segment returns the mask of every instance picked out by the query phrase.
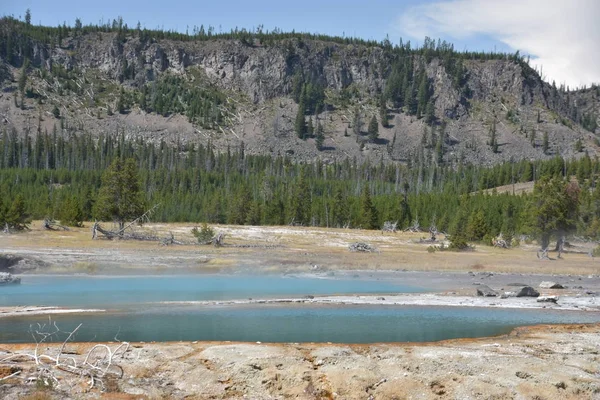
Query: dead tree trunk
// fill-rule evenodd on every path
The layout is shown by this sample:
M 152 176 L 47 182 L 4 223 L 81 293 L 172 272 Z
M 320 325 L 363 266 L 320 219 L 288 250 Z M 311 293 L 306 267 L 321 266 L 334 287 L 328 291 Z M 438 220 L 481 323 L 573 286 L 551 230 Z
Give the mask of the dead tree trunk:
M 45 219 L 44 219 L 42 223 L 42 227 L 47 230 L 51 230 L 55 231 L 56 230 L 60 230 L 69 231 L 69 228 L 65 226 L 55 223 L 57 222 L 51 219 L 47 218 Z

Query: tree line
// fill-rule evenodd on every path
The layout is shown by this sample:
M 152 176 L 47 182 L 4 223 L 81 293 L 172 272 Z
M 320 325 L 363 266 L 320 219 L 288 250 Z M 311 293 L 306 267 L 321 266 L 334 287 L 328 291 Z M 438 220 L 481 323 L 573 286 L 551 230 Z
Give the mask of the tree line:
M 464 234 L 470 240 L 488 240 L 501 232 L 505 235 L 528 233 L 541 235 L 542 231 L 554 236 L 575 232 L 590 238 L 598 238 L 600 233 L 600 190 L 597 184 L 600 162 L 587 156 L 577 160 L 552 159 L 546 161 L 507 163 L 488 168 L 461 164 L 456 168 L 432 165 L 408 166 L 346 159 L 340 162 L 305 164 L 294 163 L 286 156 L 247 155 L 243 146 L 218 153 L 211 145 L 154 143 L 141 140 L 126 140 L 123 133 L 95 138 L 86 134 L 66 139 L 59 134 L 41 134 L 33 138 L 4 131 L 0 141 L 0 222 L 13 221 L 16 213 L 27 219 L 54 218 L 74 225 L 92 219 L 113 220 L 116 212 L 108 210 L 107 194 L 102 191 L 103 182 L 110 180 L 105 175 L 116 163 L 129 172 L 129 187 L 139 184 L 142 205 L 161 204 L 154 215 L 155 220 L 170 222 L 198 222 L 267 225 L 296 225 L 380 229 L 384 221 L 398 221 L 398 227 L 405 228 L 417 223 L 426 228 L 433 224 L 441 231 Z M 530 194 L 495 193 L 492 187 L 536 180 L 536 190 Z M 563 198 L 557 207 L 543 202 Z

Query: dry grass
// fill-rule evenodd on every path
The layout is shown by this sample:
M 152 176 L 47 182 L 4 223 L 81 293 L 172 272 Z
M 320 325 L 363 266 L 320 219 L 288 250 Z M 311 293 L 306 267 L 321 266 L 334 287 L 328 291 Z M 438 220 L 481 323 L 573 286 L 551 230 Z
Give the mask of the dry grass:
M 56 266 L 57 270 L 90 273 L 100 272 L 98 256 L 121 258 L 124 266 L 130 268 L 138 266 L 142 268 L 155 267 L 168 268 L 173 265 L 171 259 L 178 260 L 178 266 L 197 269 L 215 271 L 243 265 L 251 265 L 267 269 L 295 268 L 308 269 L 317 266 L 333 270 L 368 270 L 375 269 L 394 270 L 455 271 L 484 270 L 495 272 L 518 273 L 595 274 L 600 270 L 598 262 L 584 254 L 565 254 L 561 260 L 541 261 L 536 258 L 535 245 L 526 245 L 513 249 L 502 249 L 479 245 L 471 252 L 440 252 L 428 253 L 426 244 L 418 242 L 426 234 L 400 233 L 383 233 L 379 231 L 278 226 L 272 227 L 213 225 L 214 231 L 226 233 L 225 243 L 232 246 L 217 248 L 210 246 L 161 246 L 155 242 L 92 240 L 88 224 L 83 228 L 75 228 L 67 232 L 43 231 L 37 221 L 30 232 L 8 236 L 0 236 L 5 252 L 38 255 L 59 254 L 67 258 L 72 254 L 73 262 Z M 171 231 L 178 240 L 192 243 L 194 239 L 190 231 L 196 224 L 157 224 L 147 224 L 141 229 L 165 238 Z M 354 242 L 367 242 L 378 250 L 373 253 L 353 253 L 348 250 L 348 245 Z M 251 245 L 245 249 L 234 245 Z

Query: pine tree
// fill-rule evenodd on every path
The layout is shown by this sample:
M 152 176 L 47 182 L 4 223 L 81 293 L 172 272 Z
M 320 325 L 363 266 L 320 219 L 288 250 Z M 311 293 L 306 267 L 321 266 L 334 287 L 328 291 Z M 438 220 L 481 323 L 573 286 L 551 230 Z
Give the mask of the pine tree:
M 320 151 L 323 149 L 323 146 L 325 138 L 323 130 L 323 128 L 320 121 L 319 121 L 317 125 L 316 136 L 315 142 L 317 150 Z
M 482 209 L 470 214 L 466 228 L 466 232 L 468 240 L 481 241 L 488 232 L 488 226 Z
M 84 219 L 83 213 L 80 205 L 75 196 L 69 196 L 60 204 L 59 209 L 60 211 L 58 216 L 62 224 L 69 226 L 81 227 Z
M 332 212 L 333 216 L 332 220 L 335 227 L 343 227 L 348 224 L 349 220 L 348 200 L 344 195 L 343 191 L 341 187 L 337 187 L 334 196 Z
M 411 83 L 407 88 L 405 96 L 405 99 L 406 111 L 408 115 L 415 115 L 417 112 L 418 105 L 414 88 L 414 84 Z
M 353 132 L 356 136 L 360 136 L 361 135 L 362 123 L 361 119 L 360 110 L 358 106 L 356 106 L 354 110 L 352 125 Z
M 305 118 L 305 111 L 304 104 L 301 102 L 298 107 L 298 109 L 295 121 L 295 132 L 298 138 L 303 139 L 307 138 L 306 137 L 306 132 L 307 128 Z
M 379 127 L 377 119 L 375 115 L 373 115 L 369 123 L 368 128 L 369 141 L 374 142 L 378 139 L 379 135 Z
M 305 172 L 301 171 L 292 190 L 290 209 L 291 214 L 290 219 L 294 224 L 303 225 L 308 225 L 310 221 L 310 213 L 311 205 L 310 201 L 311 195 L 307 180 L 305 176 Z
M 367 183 L 365 181 L 363 188 L 360 201 L 360 213 L 359 220 L 360 224 L 363 229 L 379 229 L 378 215 L 377 211 L 372 202 L 370 191 Z
M 308 137 L 312 137 L 315 132 L 314 127 L 312 120 L 312 117 L 309 117 L 307 126 L 306 131 L 306 136 Z
M 383 96 L 381 96 L 380 101 L 379 111 L 381 123 L 384 128 L 388 128 L 389 127 L 389 123 L 386 104 L 386 98 Z
M 134 219 L 138 217 L 143 213 L 144 207 L 143 193 L 141 192 L 138 172 L 134 159 L 127 159 L 124 163 L 120 158 L 116 158 L 107 169 L 102 176 L 102 182 L 94 208 L 94 216 L 100 220 L 107 221 L 111 220 L 119 224 L 120 229 L 123 229 L 126 220 Z
M 436 160 L 438 166 L 443 164 L 444 150 L 444 138 L 442 133 L 438 137 L 435 148 Z
M 6 211 L 4 215 L 4 220 L 5 224 L 11 229 L 16 230 L 22 230 L 27 228 L 31 221 L 31 219 L 26 211 L 25 204 L 23 196 L 20 194 L 16 196 L 11 205 Z
M 549 146 L 549 141 L 548 134 L 545 130 L 543 137 L 542 148 L 544 154 L 548 154 Z
M 417 96 L 417 117 L 420 118 L 425 114 L 427 105 L 430 97 L 429 80 L 424 70 L 422 70 L 421 75 L 421 79 L 419 85 Z
M 490 139 L 489 144 L 491 148 L 493 153 L 499 153 L 498 144 L 496 130 L 496 121 L 494 120 L 490 129 Z

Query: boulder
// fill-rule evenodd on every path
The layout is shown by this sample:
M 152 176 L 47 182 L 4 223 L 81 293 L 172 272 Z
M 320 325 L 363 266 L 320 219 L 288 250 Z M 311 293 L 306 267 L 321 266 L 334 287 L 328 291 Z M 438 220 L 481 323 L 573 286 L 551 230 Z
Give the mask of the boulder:
M 539 297 L 540 293 L 536 290 L 533 288 L 529 286 L 525 286 L 518 291 L 517 290 L 516 297 Z
M 490 297 L 495 297 L 498 295 L 496 291 L 485 285 L 479 285 L 477 289 L 477 296 Z
M 537 298 L 537 302 L 546 302 L 557 303 L 558 299 L 558 296 L 541 296 Z
M 20 278 L 16 277 L 9 273 L 4 272 L 0 272 L 0 285 L 15 284 L 19 284 L 21 280 Z
M 550 281 L 544 281 L 540 283 L 539 288 L 546 289 L 564 289 L 564 286 L 558 283 Z

